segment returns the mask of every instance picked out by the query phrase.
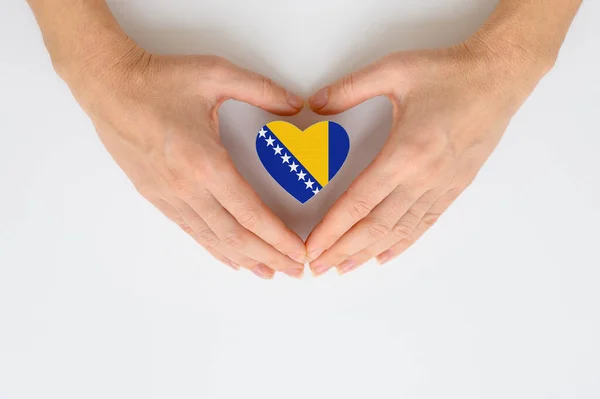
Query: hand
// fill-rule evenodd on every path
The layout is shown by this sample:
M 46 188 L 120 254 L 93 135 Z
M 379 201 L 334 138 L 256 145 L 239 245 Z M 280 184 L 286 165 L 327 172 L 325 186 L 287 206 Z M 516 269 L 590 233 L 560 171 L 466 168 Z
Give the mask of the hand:
M 311 108 L 322 115 L 340 113 L 372 97 L 383 95 L 388 96 L 394 106 L 392 131 L 380 154 L 339 199 L 307 239 L 307 249 L 313 273 L 319 275 L 336 266 L 340 274 L 352 270 L 374 257 L 383 264 L 402 253 L 428 230 L 457 197 L 472 181 L 499 141 L 512 117 L 552 63 L 525 53 L 521 48 L 509 44 L 495 45 L 475 36 L 461 45 L 445 49 L 394 53 L 316 93 L 309 101 Z
M 102 142 L 142 195 L 218 259 L 236 269 L 247 268 L 262 278 L 272 278 L 276 270 L 294 277 L 302 277 L 305 257 L 304 242 L 293 233 L 267 208 L 237 171 L 220 142 L 217 109 L 222 102 L 231 98 L 246 102 L 280 115 L 296 114 L 302 107 L 304 101 L 259 75 L 242 69 L 221 58 L 210 56 L 158 56 L 147 53 L 127 39 L 110 50 L 96 51 L 100 56 L 79 65 L 63 75 L 78 101 L 90 116 Z

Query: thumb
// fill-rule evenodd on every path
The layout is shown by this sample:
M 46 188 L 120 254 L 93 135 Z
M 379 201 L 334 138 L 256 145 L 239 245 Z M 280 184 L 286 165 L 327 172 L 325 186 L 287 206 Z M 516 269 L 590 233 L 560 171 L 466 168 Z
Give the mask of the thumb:
M 347 75 L 331 85 L 321 89 L 311 96 L 308 101 L 311 108 L 314 112 L 323 115 L 337 114 L 345 111 L 369 99 L 382 95 L 392 96 L 393 88 L 392 78 L 395 74 L 390 64 L 385 58 L 362 69 Z
M 251 104 L 272 113 L 279 115 L 293 115 L 298 113 L 304 106 L 304 101 L 302 97 L 288 91 L 263 75 L 247 70 L 231 63 L 227 62 L 228 78 L 221 82 L 221 94 L 225 97 L 223 101 L 227 99 L 233 99 Z

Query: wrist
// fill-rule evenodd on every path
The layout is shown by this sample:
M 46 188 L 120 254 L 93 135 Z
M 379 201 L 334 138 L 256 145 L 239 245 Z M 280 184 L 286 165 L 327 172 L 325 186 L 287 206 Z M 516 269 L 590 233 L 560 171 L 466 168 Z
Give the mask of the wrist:
M 492 65 L 508 74 L 533 80 L 538 81 L 553 68 L 557 58 L 559 47 L 553 48 L 547 45 L 539 45 L 529 38 L 523 39 L 517 35 L 509 35 L 501 29 L 484 27 L 464 42 L 470 52 L 485 59 Z
M 74 96 L 86 111 L 120 93 L 127 93 L 143 83 L 143 79 L 150 63 L 151 55 L 125 35 L 106 34 L 96 39 L 90 37 L 80 43 L 81 52 L 71 53 L 61 59 L 53 60 L 54 67 L 60 77 L 66 82 Z
M 473 51 L 484 55 L 496 65 L 516 74 L 525 74 L 531 79 L 537 81 L 553 68 L 565 37 L 571 23 L 581 3 L 581 0 L 558 0 L 554 1 L 536 0 L 500 0 L 496 9 L 479 31 L 464 43 Z
M 89 77 L 103 75 L 107 73 L 120 63 L 127 63 L 139 53 L 143 51 L 130 39 L 123 32 L 108 31 L 88 33 L 83 37 L 77 37 L 76 42 L 71 45 L 63 45 L 56 51 L 50 51 L 52 62 L 57 74 L 70 86 Z
M 474 81 L 484 81 L 486 82 L 476 86 L 488 93 L 507 98 L 511 102 L 519 104 L 530 95 L 542 77 L 550 71 L 555 63 L 558 49 L 554 52 L 529 43 L 516 37 L 505 34 L 498 34 L 503 31 L 497 26 L 490 29 L 484 27 L 456 48 L 462 60 L 467 60 Z
M 35 1 L 29 0 L 42 31 L 45 44 L 49 52 L 53 66 L 60 77 L 71 87 L 81 81 L 90 80 L 97 80 L 118 67 L 131 63 L 135 60 L 142 60 L 145 53 L 134 41 L 130 39 L 120 26 L 110 11 L 104 0 L 62 0 L 58 1 L 46 0 Z

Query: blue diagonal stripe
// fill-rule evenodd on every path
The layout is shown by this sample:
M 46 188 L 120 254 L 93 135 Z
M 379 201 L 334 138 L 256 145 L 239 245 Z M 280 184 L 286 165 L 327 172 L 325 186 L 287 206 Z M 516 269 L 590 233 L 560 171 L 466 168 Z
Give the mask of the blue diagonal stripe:
M 257 134 L 256 147 L 259 158 L 270 175 L 289 193 L 301 203 L 305 203 L 314 196 L 313 190 L 321 190 L 322 187 L 300 162 L 266 125 L 262 127 L 267 132 L 264 138 Z M 285 153 L 290 157 L 288 163 L 284 163 L 282 157 Z M 274 148 L 278 146 L 282 148 L 281 154 L 275 154 Z M 268 147 L 267 138 L 274 138 L 273 145 Z M 292 171 L 290 167 L 294 163 L 298 166 L 296 172 Z M 298 175 L 301 171 L 306 175 L 303 180 L 299 179 Z M 309 180 L 313 182 L 312 188 L 307 188 L 306 184 Z

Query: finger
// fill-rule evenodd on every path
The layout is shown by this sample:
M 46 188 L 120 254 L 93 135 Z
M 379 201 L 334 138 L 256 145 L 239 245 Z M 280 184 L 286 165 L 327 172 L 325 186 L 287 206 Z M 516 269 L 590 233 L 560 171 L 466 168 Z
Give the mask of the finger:
M 226 252 L 231 259 L 229 261 L 236 270 L 239 270 L 241 267 L 250 271 L 259 277 L 266 279 L 272 279 L 275 273 L 275 271 L 267 266 L 247 257 L 240 254 L 229 248 L 225 248 L 222 246 L 221 248 Z M 207 248 L 207 251 L 212 254 L 213 252 L 217 254 L 219 253 L 216 249 L 212 248 Z
M 242 267 L 246 268 L 259 277 L 266 279 L 272 279 L 275 273 L 275 271 L 266 266 L 247 257 L 241 255 L 230 249 L 224 248 L 213 233 L 197 214 L 187 214 L 188 219 L 193 223 L 186 222 L 184 218 L 176 208 L 164 200 L 156 198 L 149 201 L 168 218 L 179 226 L 185 232 L 189 235 L 215 258 L 224 264 L 238 271 Z M 220 252 L 220 249 L 226 251 L 227 255 Z M 291 277 L 298 278 L 297 274 Z M 189 225 L 194 224 L 195 229 Z M 219 245 L 222 248 L 218 249 Z
M 176 208 L 175 208 L 167 202 L 161 199 L 155 199 L 150 201 L 159 211 L 176 224 L 185 232 L 208 251 L 211 255 L 222 263 L 236 270 L 240 270 L 240 265 L 235 262 L 221 253 L 215 248 L 207 247 L 198 236 L 195 231 L 184 220 Z
M 391 96 L 395 85 L 391 82 L 396 80 L 398 72 L 391 69 L 390 65 L 385 58 L 358 71 L 348 74 L 330 86 L 322 88 L 310 97 L 308 101 L 312 110 L 318 114 L 327 115 L 340 113 L 349 109 L 371 98 L 382 95 Z
M 190 220 L 190 225 L 194 226 L 195 234 L 198 242 L 210 252 L 222 253 L 238 270 L 240 266 L 250 271 L 256 275 L 264 279 L 272 279 L 276 271 L 266 265 L 256 260 L 243 255 L 238 252 L 221 241 L 210 228 L 194 210 L 186 204 L 179 204 L 180 208 L 179 212 L 185 219 Z M 302 271 L 291 270 L 284 272 L 294 278 L 298 278 L 302 277 Z
M 183 202 L 179 202 L 177 210 L 183 220 L 189 225 L 190 233 L 204 248 L 211 253 L 220 254 L 239 269 L 240 266 L 251 271 L 256 275 L 264 279 L 272 279 L 275 273 L 275 271 L 265 265 L 239 253 L 222 242 L 202 219 L 193 209 Z
M 446 177 L 450 177 L 449 181 L 444 185 L 442 190 L 437 190 L 431 193 L 431 204 L 427 209 L 426 202 L 414 212 L 416 217 L 408 220 L 403 217 L 398 223 L 404 226 L 404 233 L 396 237 L 391 235 L 367 248 L 361 256 L 369 259 L 376 256 L 379 263 L 383 264 L 402 253 L 398 252 L 403 245 L 407 245 L 402 252 L 420 238 L 425 231 L 431 227 L 440 216 L 456 199 L 460 194 L 474 179 L 478 169 L 470 167 L 474 161 L 468 157 L 462 166 L 458 167 L 459 173 L 452 173 L 452 168 Z M 414 222 L 415 220 L 419 222 L 415 226 Z M 445 171 L 449 168 L 443 168 Z
M 224 66 L 229 73 L 225 75 L 226 78 L 220 81 L 220 89 L 223 97 L 223 101 L 230 98 L 248 103 L 254 105 L 267 111 L 279 115 L 293 115 L 299 112 L 304 106 L 304 99 L 297 95 L 288 91 L 263 75 L 244 69 L 232 63 L 223 60 Z
M 321 254 L 328 249 L 353 226 L 365 217 L 384 199 L 400 186 L 407 186 L 402 183 L 403 177 L 397 170 L 399 166 L 386 152 L 390 152 L 384 148 L 371 165 L 366 169 L 337 201 L 309 236 L 306 243 L 306 248 L 309 261 L 313 261 Z M 412 196 L 408 191 L 407 195 Z
M 207 252 L 209 252 L 214 258 L 218 260 L 222 263 L 232 268 L 236 271 L 240 269 L 240 265 L 229 259 L 224 256 L 217 251 L 211 248 L 205 248 Z
M 241 225 L 278 251 L 303 265 L 306 258 L 306 254 L 304 242 L 298 236 L 285 226 L 283 222 L 269 210 L 235 168 L 228 155 L 224 155 L 224 159 L 216 162 L 219 173 L 213 173 L 217 180 L 206 181 L 207 189 L 211 194 L 237 221 Z
M 311 269 L 315 275 L 320 275 L 335 266 L 341 274 L 360 266 L 351 257 L 364 249 L 389 235 L 393 236 L 400 235 L 407 236 L 404 224 L 397 224 L 403 218 L 407 219 L 416 226 L 421 217 L 413 221 L 414 208 L 422 207 L 423 202 L 427 201 L 425 213 L 433 201 L 429 191 L 423 195 L 418 200 L 406 190 L 401 187 L 394 191 L 378 205 L 364 218 L 357 223 L 336 242 L 332 247 L 327 250 L 318 258 L 310 264 Z
M 410 236 L 402 240 L 387 250 L 377 256 L 377 261 L 381 264 L 387 263 L 401 254 L 418 240 L 427 231 L 436 223 L 440 216 L 444 213 L 460 194 L 461 190 L 456 189 L 448 192 L 438 199 L 420 221 Z
M 275 271 L 267 266 L 247 257 L 241 255 L 232 250 L 226 250 L 231 258 L 230 260 L 226 258 L 213 248 L 204 248 L 212 255 L 227 265 L 237 270 L 238 270 L 242 267 L 250 271 L 259 277 L 265 279 L 271 279 L 274 277 Z
M 294 261 L 275 249 L 267 243 L 245 228 L 207 192 L 205 192 L 193 198 L 189 198 L 188 203 L 178 205 L 178 207 L 185 208 L 189 207 L 203 219 L 207 226 L 226 247 L 232 249 L 236 252 L 255 260 L 277 271 L 291 272 L 298 273 L 304 268 L 303 264 Z
M 440 196 L 438 192 L 434 190 L 430 190 L 422 196 L 410 208 L 396 223 L 388 233 L 384 235 L 381 239 L 371 244 L 357 253 L 351 256 L 345 263 L 337 267 L 339 273 L 344 274 L 356 268 L 382 253 L 399 242 L 411 236 L 416 228 L 432 207 L 435 202 Z

